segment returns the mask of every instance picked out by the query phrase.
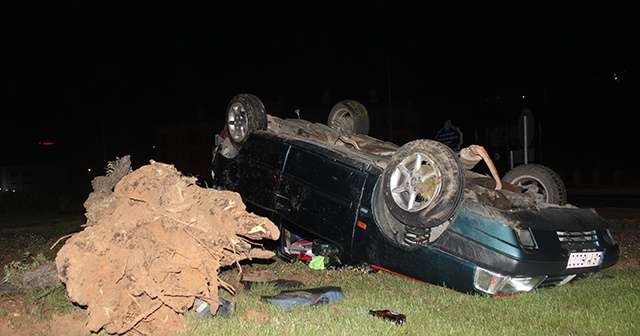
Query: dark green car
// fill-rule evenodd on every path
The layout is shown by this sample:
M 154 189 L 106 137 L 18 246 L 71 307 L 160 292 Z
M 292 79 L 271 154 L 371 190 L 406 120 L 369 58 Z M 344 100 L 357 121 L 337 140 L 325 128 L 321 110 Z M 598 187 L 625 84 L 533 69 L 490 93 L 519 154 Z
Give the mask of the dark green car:
M 501 179 L 476 173 L 465 167 L 461 154 L 438 142 L 430 140 L 415 140 L 400 147 L 368 136 L 369 121 L 366 109 L 355 101 L 346 100 L 334 105 L 326 125 L 298 119 L 281 119 L 267 114 L 261 101 L 253 95 L 241 94 L 232 98 L 226 116 L 226 126 L 215 153 L 211 169 L 216 187 L 238 192 L 251 210 L 268 217 L 280 226 L 282 234 L 277 252 L 283 257 L 307 260 L 323 255 L 343 263 L 366 262 L 379 269 L 464 292 L 491 295 L 508 295 L 565 284 L 616 264 L 620 251 L 609 230 L 609 224 L 592 209 L 580 209 L 566 203 L 566 191 L 559 177 L 551 170 L 541 165 L 531 164 L 517 167 Z

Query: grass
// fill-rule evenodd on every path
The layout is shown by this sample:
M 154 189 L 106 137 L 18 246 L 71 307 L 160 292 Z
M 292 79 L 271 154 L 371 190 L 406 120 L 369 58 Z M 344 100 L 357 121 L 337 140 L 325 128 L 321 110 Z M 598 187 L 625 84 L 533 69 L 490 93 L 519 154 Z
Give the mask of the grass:
M 640 329 L 640 315 L 635 306 L 640 300 L 640 273 L 636 270 L 608 270 L 604 272 L 608 277 L 601 278 L 594 276 L 565 286 L 504 298 L 494 298 L 459 293 L 442 288 L 417 282 L 382 272 L 366 274 L 350 270 L 335 270 L 313 271 L 300 261 L 292 264 L 278 261 L 268 267 L 280 273 L 294 272 L 299 275 L 306 274 L 312 281 L 306 288 L 321 286 L 340 286 L 345 294 L 345 298 L 328 305 L 316 307 L 299 307 L 287 312 L 276 306 L 260 301 L 260 295 L 276 295 L 281 289 L 269 285 L 259 286 L 235 296 L 237 310 L 232 318 L 226 319 L 219 318 L 199 319 L 190 314 L 189 330 L 182 335 L 212 335 L 217 334 L 240 335 L 249 334 L 272 335 L 360 335 L 364 334 L 397 335 L 506 335 L 522 333 L 548 335 L 635 335 Z M 367 315 L 367 309 L 388 309 L 400 312 L 407 316 L 406 324 L 401 326 Z M 268 322 L 249 319 L 248 314 L 253 310 L 268 315 Z
M 621 249 L 621 259 L 626 260 L 633 260 L 640 261 L 640 210 L 621 210 L 615 211 L 608 209 L 599 211 L 603 217 L 607 218 L 611 225 L 614 236 Z
M 305 288 L 325 286 L 340 286 L 347 297 L 328 305 L 313 307 L 298 307 L 289 312 L 260 300 L 260 296 L 277 294 L 281 289 L 265 283 L 233 296 L 221 290 L 221 296 L 236 303 L 237 310 L 231 318 L 198 318 L 191 312 L 187 312 L 188 328 L 182 335 L 350 335 L 507 335 L 524 333 L 536 335 L 637 335 L 640 331 L 640 312 L 636 309 L 640 298 L 640 268 L 617 267 L 600 272 L 608 277 L 593 276 L 564 286 L 505 298 L 495 298 L 457 293 L 443 288 L 417 282 L 383 272 L 371 273 L 354 269 L 315 271 L 302 262 L 286 262 L 274 257 L 274 262 L 247 264 L 242 268 L 250 272 L 257 268 L 269 270 L 281 278 L 309 279 Z M 7 252 L 19 256 L 27 252 L 35 255 L 60 237 L 78 230 L 84 221 L 82 216 L 54 216 L 47 219 L 31 214 L 29 221 L 0 216 L 0 246 L 3 258 Z M 640 259 L 640 212 L 625 214 L 604 212 L 604 216 L 612 223 L 612 231 L 622 250 L 621 261 Z M 24 297 L 36 307 L 30 312 L 34 319 L 46 318 L 53 312 L 62 313 L 77 309 L 69 300 L 63 285 L 47 289 L 24 291 Z M 367 314 L 367 309 L 388 309 L 400 312 L 408 316 L 405 325 L 399 326 Z M 237 274 L 237 268 L 221 271 L 220 278 L 232 283 Z M 7 312 L 0 311 L 0 318 Z
M 301 262 L 287 263 L 277 259 L 273 264 L 248 266 L 269 269 L 283 277 L 292 273 L 312 280 L 305 288 L 325 286 L 340 286 L 347 297 L 329 305 L 316 307 L 300 307 L 288 312 L 276 306 L 260 301 L 260 295 L 275 295 L 282 289 L 267 285 L 258 286 L 228 299 L 236 301 L 237 312 L 229 319 L 200 319 L 189 314 L 189 330 L 182 335 L 212 335 L 217 334 L 240 335 L 249 334 L 272 335 L 357 335 L 365 334 L 388 335 L 506 335 L 526 333 L 536 335 L 637 335 L 640 331 L 640 314 L 636 306 L 640 299 L 640 269 L 615 267 L 585 279 L 564 286 L 503 298 L 495 298 L 463 294 L 385 273 L 365 273 L 352 270 L 336 270 L 314 271 Z M 624 213 L 603 211 L 603 215 L 612 223 L 612 230 L 621 247 L 621 262 L 640 259 L 640 212 L 634 211 Z M 367 315 L 367 309 L 391 309 L 407 315 L 406 325 L 400 326 Z M 250 311 L 256 311 L 268 317 L 268 321 L 250 319 Z M 237 270 L 222 272 L 222 278 L 231 282 Z
M 1 260 L 3 265 L 13 261 L 26 261 L 31 256 L 35 256 L 41 253 L 48 259 L 53 260 L 57 252 L 65 241 L 63 241 L 51 249 L 52 245 L 60 238 L 74 232 L 78 232 L 85 221 L 83 215 L 67 216 L 60 216 L 51 212 L 45 212 L 43 213 L 24 213 L 4 214 L 0 216 L 0 252 Z M 3 266 L 0 272 L 4 272 Z M 4 273 L 0 273 L 0 276 L 4 276 Z
M 30 316 L 33 321 L 46 320 L 54 313 L 60 315 L 66 314 L 76 310 L 80 310 L 81 308 L 71 302 L 67 295 L 66 288 L 62 285 L 52 287 L 26 290 L 22 293 L 24 293 L 26 301 L 34 304 L 30 312 Z

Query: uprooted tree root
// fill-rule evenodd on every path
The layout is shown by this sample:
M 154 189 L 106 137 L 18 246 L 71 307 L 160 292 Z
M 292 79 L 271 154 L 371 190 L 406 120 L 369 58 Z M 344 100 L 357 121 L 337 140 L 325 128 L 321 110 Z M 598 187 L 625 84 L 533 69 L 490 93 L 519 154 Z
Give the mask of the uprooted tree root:
M 201 188 L 195 184 L 195 179 L 181 175 L 172 165 L 153 162 L 127 175 L 129 168 L 117 167 L 113 174 L 123 175 L 115 178 L 101 177 L 93 180 L 94 191 L 85 204 L 88 222 L 85 229 L 68 240 L 57 255 L 56 264 L 60 278 L 65 284 L 71 300 L 87 308 L 89 319 L 87 327 L 94 332 L 104 329 L 107 333 L 122 334 L 170 334 L 184 326 L 184 310 L 192 307 L 196 296 L 210 304 L 214 314 L 219 304 L 218 287 L 233 288 L 218 278 L 219 268 L 235 264 L 244 259 L 273 257 L 273 253 L 262 249 L 255 241 L 262 239 L 278 239 L 279 229 L 269 220 L 247 212 L 238 193 Z M 120 161 L 125 165 L 131 165 L 126 156 Z

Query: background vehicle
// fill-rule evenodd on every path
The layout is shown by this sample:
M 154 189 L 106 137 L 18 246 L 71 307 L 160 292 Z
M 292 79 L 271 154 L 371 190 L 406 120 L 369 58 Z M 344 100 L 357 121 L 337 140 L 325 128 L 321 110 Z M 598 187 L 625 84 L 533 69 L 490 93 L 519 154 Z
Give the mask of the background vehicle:
M 367 262 L 379 269 L 465 292 L 492 295 L 506 295 L 564 284 L 615 264 L 620 250 L 608 230 L 609 224 L 592 209 L 582 209 L 562 204 L 564 188 L 559 178 L 549 178 L 550 170 L 543 168 L 523 169 L 527 174 L 525 180 L 514 174 L 499 188 L 500 180 L 465 169 L 459 155 L 441 143 L 430 140 L 416 140 L 400 146 L 367 136 L 365 128 L 352 126 L 363 125 L 367 110 L 358 102 L 346 101 L 336 104 L 326 125 L 298 119 L 282 119 L 268 115 L 259 99 L 253 95 L 242 94 L 232 98 L 227 113 L 226 138 L 217 149 L 212 164 L 212 174 L 217 187 L 239 192 L 251 210 L 269 217 L 281 226 L 280 256 L 306 259 L 322 254 L 344 263 Z

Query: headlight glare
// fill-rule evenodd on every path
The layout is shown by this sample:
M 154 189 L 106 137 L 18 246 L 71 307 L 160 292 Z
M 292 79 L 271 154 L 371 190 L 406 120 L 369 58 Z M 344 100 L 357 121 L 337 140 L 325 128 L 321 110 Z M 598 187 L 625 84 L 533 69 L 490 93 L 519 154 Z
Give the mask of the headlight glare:
M 504 295 L 515 294 L 524 292 L 528 292 L 534 289 L 547 278 L 546 276 L 526 277 L 513 277 L 489 271 L 480 267 L 477 267 L 474 274 L 474 287 L 480 291 L 492 295 Z

